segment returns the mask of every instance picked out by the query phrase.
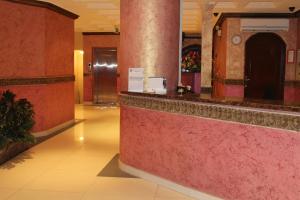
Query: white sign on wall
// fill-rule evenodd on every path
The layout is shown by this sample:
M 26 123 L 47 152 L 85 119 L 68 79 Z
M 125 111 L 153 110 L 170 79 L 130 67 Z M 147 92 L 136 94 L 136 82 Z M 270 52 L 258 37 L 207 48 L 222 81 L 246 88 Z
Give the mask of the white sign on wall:
M 129 68 L 128 75 L 128 91 L 131 92 L 144 92 L 144 68 Z

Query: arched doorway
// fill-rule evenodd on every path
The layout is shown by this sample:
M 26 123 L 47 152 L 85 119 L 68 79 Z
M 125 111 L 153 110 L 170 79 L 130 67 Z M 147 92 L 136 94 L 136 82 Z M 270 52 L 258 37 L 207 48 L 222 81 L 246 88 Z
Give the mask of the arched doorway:
M 285 58 L 286 46 L 283 40 L 277 35 L 273 33 L 257 33 L 248 39 L 246 43 L 245 52 L 245 98 L 250 99 L 282 100 L 283 100 L 284 87 L 285 69 Z

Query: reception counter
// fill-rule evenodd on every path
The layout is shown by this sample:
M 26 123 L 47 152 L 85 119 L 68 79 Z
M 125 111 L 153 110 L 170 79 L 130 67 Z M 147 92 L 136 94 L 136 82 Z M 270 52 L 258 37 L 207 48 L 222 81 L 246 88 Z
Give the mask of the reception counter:
M 238 200 L 257 199 L 273 199 L 296 200 L 300 195 L 300 108 L 296 106 L 273 105 L 267 104 L 206 99 L 193 95 L 180 96 L 172 95 L 154 95 L 123 92 L 120 96 L 121 112 L 120 167 L 124 170 L 135 175 L 154 180 L 195 197 L 207 199 L 234 199 Z

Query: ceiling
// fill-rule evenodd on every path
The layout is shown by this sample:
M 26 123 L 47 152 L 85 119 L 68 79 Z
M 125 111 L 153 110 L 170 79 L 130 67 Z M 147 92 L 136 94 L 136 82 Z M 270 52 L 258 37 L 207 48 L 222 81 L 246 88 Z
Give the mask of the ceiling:
M 183 32 L 192 32 L 197 33 L 201 32 L 201 22 L 202 16 L 201 9 L 204 3 L 208 3 L 214 7 L 214 12 L 285 12 L 289 12 L 288 8 L 292 6 L 296 7 L 296 10 L 300 9 L 300 0 L 184 0 L 183 25 Z M 81 17 L 75 21 L 75 32 L 110 32 L 115 31 L 115 27 L 119 28 L 120 20 L 120 0 L 43 0 L 52 3 L 77 14 Z M 214 18 L 215 22 L 217 20 L 215 16 Z

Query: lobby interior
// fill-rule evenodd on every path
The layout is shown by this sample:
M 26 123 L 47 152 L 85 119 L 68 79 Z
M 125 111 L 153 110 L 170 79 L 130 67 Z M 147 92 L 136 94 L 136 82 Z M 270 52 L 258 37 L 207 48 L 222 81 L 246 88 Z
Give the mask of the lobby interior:
M 12 141 L 0 150 L 0 200 L 25 199 L 54 199 L 153 200 L 216 200 L 221 199 L 242 200 L 267 199 L 297 200 L 300 194 L 300 1 L 296 0 L 88 0 L 1 0 L 0 5 L 0 93 L 8 90 L 16 94 L 16 99 L 25 98 L 33 104 L 35 124 L 30 131 L 35 138 L 35 143 L 16 148 Z M 0 148 L 2 143 L 2 123 L 0 127 Z

